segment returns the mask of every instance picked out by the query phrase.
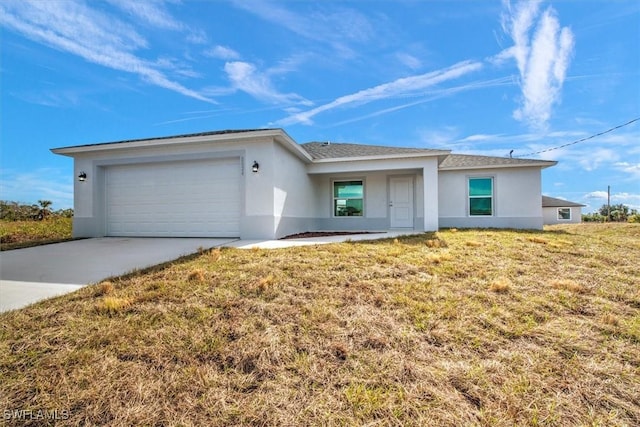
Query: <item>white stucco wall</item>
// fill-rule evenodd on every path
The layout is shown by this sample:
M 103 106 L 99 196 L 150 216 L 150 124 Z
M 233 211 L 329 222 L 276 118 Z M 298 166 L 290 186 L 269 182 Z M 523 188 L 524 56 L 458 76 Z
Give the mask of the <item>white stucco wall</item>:
M 316 223 L 318 229 L 325 230 L 385 230 L 390 228 L 389 181 L 391 177 L 411 177 L 413 181 L 414 230 L 438 230 L 438 212 L 437 157 L 432 158 L 414 158 L 352 161 L 329 163 L 315 163 L 308 166 L 317 190 L 317 198 L 316 202 L 318 219 Z M 363 179 L 365 187 L 365 212 L 363 217 L 334 217 L 332 210 L 333 199 L 332 192 L 332 183 L 337 180 L 350 180 L 352 179 Z
M 437 229 L 438 216 L 437 158 L 361 159 L 352 161 L 311 164 L 269 136 L 268 137 L 233 140 L 188 139 L 184 141 L 167 140 L 131 145 L 127 143 L 88 147 L 87 152 L 73 152 L 75 177 L 82 171 L 87 172 L 87 181 L 81 182 L 75 181 L 75 202 L 74 235 L 78 237 L 97 237 L 106 235 L 105 170 L 114 165 L 150 163 L 235 157 L 240 159 L 243 169 L 240 188 L 243 194 L 240 223 L 240 237 L 246 239 L 272 239 L 299 232 L 323 229 L 329 230 L 375 230 L 388 229 L 390 225 L 389 196 L 389 180 L 391 176 L 410 176 L 413 183 L 414 229 Z M 332 217 L 332 183 L 335 179 L 355 179 L 365 180 L 365 215 L 361 217 Z M 255 174 L 250 168 L 255 160 L 261 165 Z M 431 183 L 424 186 L 425 174 Z
M 497 227 L 541 229 L 543 224 L 541 201 L 541 168 L 531 167 L 529 168 L 502 168 L 498 169 L 439 171 L 439 218 L 441 227 Z M 468 181 L 469 177 L 492 177 L 494 181 L 494 212 L 492 216 L 469 216 L 468 211 Z
M 273 203 L 274 237 L 279 238 L 291 234 L 313 229 L 317 208 L 316 203 L 316 189 L 311 178 L 307 173 L 305 163 L 284 147 L 278 144 L 274 144 L 272 153 L 271 164 L 274 170 L 273 191 Z
M 87 172 L 87 181 L 81 182 L 74 180 L 74 237 L 97 237 L 105 235 L 106 215 L 104 170 L 112 165 L 149 163 L 170 161 L 236 157 L 240 158 L 243 166 L 240 189 L 243 193 L 240 224 L 242 238 L 272 238 L 276 236 L 277 224 L 274 211 L 285 212 L 287 206 L 282 199 L 282 191 L 278 191 L 275 182 L 292 182 L 294 191 L 298 195 L 303 192 L 300 177 L 293 179 L 287 175 L 299 173 L 305 164 L 271 138 L 265 138 L 247 141 L 222 141 L 167 145 L 130 149 L 116 149 L 111 145 L 105 146 L 103 150 L 76 154 L 74 158 L 74 177 L 82 171 Z M 260 169 L 256 174 L 250 170 L 254 160 L 260 162 Z
M 384 230 L 390 228 L 390 181 L 392 177 L 410 177 L 413 184 L 413 229 L 418 230 L 436 230 L 440 227 L 492 227 L 541 228 L 543 223 L 540 168 L 502 168 L 479 170 L 438 170 L 438 157 L 369 158 L 310 162 L 289 139 L 264 133 L 257 137 L 208 140 L 204 137 L 181 140 L 157 140 L 129 145 L 125 143 L 89 147 L 87 152 L 73 152 L 75 177 L 82 171 L 88 173 L 86 182 L 75 181 L 74 235 L 78 237 L 98 237 L 106 234 L 105 169 L 114 165 L 224 158 L 239 158 L 243 167 L 240 186 L 241 200 L 240 237 L 244 239 L 272 239 L 303 231 L 324 230 Z M 365 212 L 363 217 L 333 217 L 333 181 L 361 178 L 365 184 Z M 489 217 L 468 216 L 468 177 L 492 177 L 494 181 L 494 214 Z M 255 160 L 261 165 L 256 174 L 250 169 Z M 571 218 L 581 218 L 579 212 Z
M 364 217 L 335 218 L 338 220 L 347 221 L 352 223 L 359 222 L 363 223 L 368 219 L 386 219 L 388 210 L 387 173 L 383 172 L 372 172 L 344 173 L 317 176 L 314 181 L 318 189 L 315 205 L 320 207 L 316 212 L 316 218 L 328 219 L 333 217 L 333 181 L 356 180 L 364 180 Z
M 543 221 L 545 225 L 559 224 L 576 223 L 580 223 L 582 220 L 582 212 L 581 207 L 568 207 L 571 211 L 571 219 L 569 220 L 558 219 L 558 207 L 543 207 Z

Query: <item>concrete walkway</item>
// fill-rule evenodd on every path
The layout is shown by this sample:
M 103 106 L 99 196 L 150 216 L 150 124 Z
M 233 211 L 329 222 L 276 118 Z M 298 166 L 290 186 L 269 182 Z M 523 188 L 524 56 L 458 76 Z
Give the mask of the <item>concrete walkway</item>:
M 298 246 L 316 245 L 320 244 L 337 243 L 351 241 L 375 240 L 380 239 L 394 238 L 405 235 L 418 234 L 422 234 L 423 232 L 412 231 L 390 231 L 372 232 L 368 234 L 357 234 L 345 235 L 327 236 L 307 238 L 279 240 L 238 240 L 224 246 L 245 249 L 250 249 L 256 247 L 266 249 L 274 249 Z
M 371 240 L 397 237 L 415 232 L 381 232 L 370 234 L 361 234 L 281 240 L 248 240 L 205 238 L 119 238 L 115 237 L 87 239 L 0 252 L 0 312 L 21 308 L 40 300 L 74 291 L 92 283 L 97 283 L 105 279 L 174 260 L 180 257 L 198 252 L 199 249 L 209 249 L 215 247 L 231 247 L 243 249 L 260 248 L 271 249 L 342 242 L 346 241 Z

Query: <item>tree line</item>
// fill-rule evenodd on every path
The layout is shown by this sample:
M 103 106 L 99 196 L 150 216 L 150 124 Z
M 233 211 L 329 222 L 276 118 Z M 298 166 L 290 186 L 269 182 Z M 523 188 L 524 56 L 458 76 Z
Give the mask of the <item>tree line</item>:
M 618 204 L 610 205 L 604 204 L 599 208 L 597 212 L 582 215 L 582 220 L 586 222 L 623 222 L 640 223 L 640 212 L 636 209 L 632 209 L 623 204 Z
M 11 221 L 22 221 L 31 220 L 40 221 L 52 217 L 64 217 L 69 218 L 73 217 L 73 209 L 66 209 L 52 210 L 51 207 L 54 203 L 49 200 L 38 200 L 38 204 L 27 204 L 11 201 L 0 201 L 0 220 Z

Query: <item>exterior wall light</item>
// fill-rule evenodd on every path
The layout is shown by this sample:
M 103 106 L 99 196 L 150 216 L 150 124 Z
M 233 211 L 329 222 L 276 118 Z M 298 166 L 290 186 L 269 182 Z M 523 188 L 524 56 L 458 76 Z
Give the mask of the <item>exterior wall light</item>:
M 252 167 L 252 172 L 257 173 L 259 170 L 259 163 L 256 161 L 254 161 Z
M 78 181 L 82 182 L 86 181 L 87 176 L 86 172 L 82 171 L 78 176 Z

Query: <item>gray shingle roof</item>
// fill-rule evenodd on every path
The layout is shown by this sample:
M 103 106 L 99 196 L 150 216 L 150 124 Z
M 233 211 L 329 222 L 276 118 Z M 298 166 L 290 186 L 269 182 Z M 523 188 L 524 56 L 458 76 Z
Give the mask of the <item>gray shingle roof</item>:
M 336 161 L 352 159 L 373 158 L 392 158 L 430 156 L 438 156 L 442 161 L 438 169 L 477 169 L 495 167 L 536 166 L 544 168 L 556 164 L 556 162 L 539 160 L 469 155 L 450 154 L 450 150 L 440 149 L 397 147 L 348 143 L 311 142 L 303 144 L 298 144 L 291 140 L 292 146 L 296 146 L 311 157 L 312 161 Z M 194 137 L 239 134 L 254 132 L 282 132 L 285 136 L 284 129 L 272 128 L 252 129 L 223 130 L 177 135 L 136 139 L 89 144 L 71 147 L 64 147 L 51 150 L 58 154 L 68 155 L 71 150 L 80 151 L 94 147 L 107 146 L 125 143 L 144 143 L 154 141 L 189 138 Z
M 456 169 L 479 168 L 495 167 L 516 166 L 522 166 L 526 165 L 533 166 L 547 167 L 555 165 L 557 162 L 553 161 L 500 157 L 470 155 L 450 154 L 439 166 L 440 169 Z
M 587 205 L 585 205 L 560 199 L 542 195 L 542 207 L 583 207 Z
M 392 147 L 346 143 L 308 142 L 300 146 L 311 155 L 313 160 L 326 159 L 352 158 L 378 156 L 396 156 L 406 154 L 412 154 L 433 155 L 446 154 L 449 150 L 442 150 L 415 148 Z
M 193 137 L 206 136 L 230 134 L 252 132 L 261 131 L 276 130 L 278 129 L 241 129 L 233 130 L 231 129 L 214 131 L 186 134 L 166 136 L 144 138 L 125 140 L 107 142 L 93 143 L 76 146 L 75 147 L 88 147 L 104 145 L 118 144 L 134 142 L 152 141 L 161 140 L 176 139 Z M 64 148 L 71 148 L 69 147 L 61 147 Z

